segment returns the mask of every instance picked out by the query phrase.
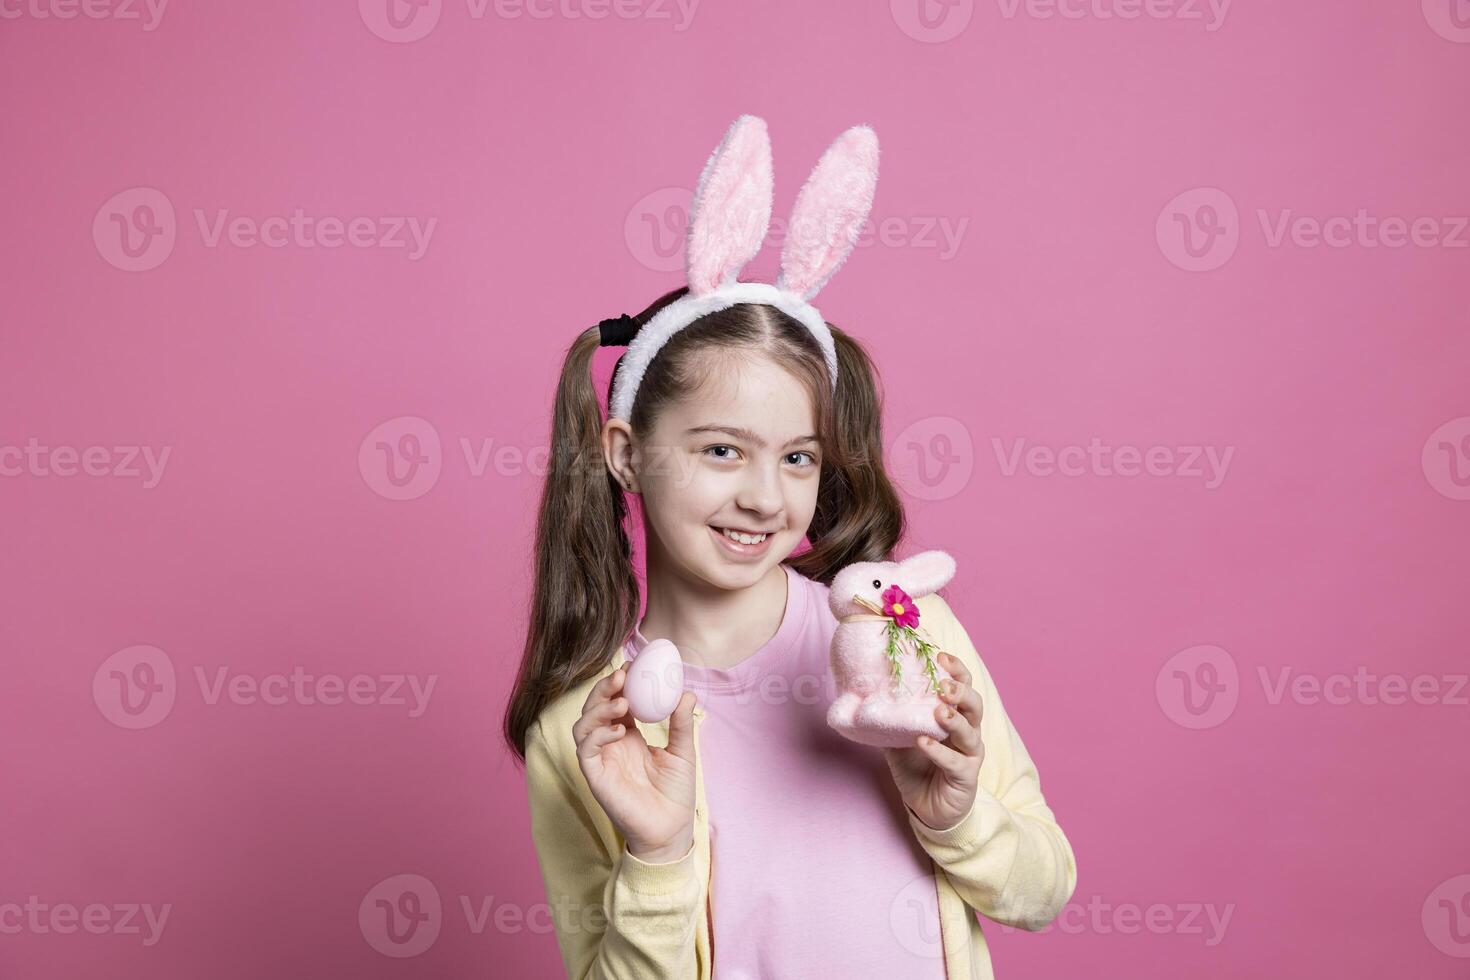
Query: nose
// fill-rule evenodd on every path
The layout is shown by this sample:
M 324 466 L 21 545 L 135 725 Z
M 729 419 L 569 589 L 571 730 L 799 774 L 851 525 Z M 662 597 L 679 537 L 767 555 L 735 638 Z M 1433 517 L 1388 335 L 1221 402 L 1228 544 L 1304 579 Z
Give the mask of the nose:
M 782 506 L 779 460 L 746 467 L 736 502 L 739 509 L 758 515 L 763 522 L 778 513 Z

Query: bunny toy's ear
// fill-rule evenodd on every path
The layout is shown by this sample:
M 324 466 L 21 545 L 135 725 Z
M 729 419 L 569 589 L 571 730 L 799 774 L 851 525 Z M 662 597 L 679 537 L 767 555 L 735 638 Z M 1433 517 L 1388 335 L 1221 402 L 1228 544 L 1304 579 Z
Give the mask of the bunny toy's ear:
M 950 582 L 956 571 L 956 561 L 947 553 L 940 550 L 930 550 L 912 556 L 900 562 L 900 581 L 914 598 L 932 594 Z
M 734 122 L 703 168 L 692 202 L 686 256 L 690 293 L 698 297 L 735 282 L 740 270 L 758 252 L 769 228 L 773 196 L 773 172 L 769 136 L 764 119 L 744 114 Z
M 850 255 L 872 205 L 878 172 L 878 140 L 872 128 L 858 125 L 845 131 L 828 147 L 797 197 L 781 258 L 781 271 L 777 286 L 810 301 Z

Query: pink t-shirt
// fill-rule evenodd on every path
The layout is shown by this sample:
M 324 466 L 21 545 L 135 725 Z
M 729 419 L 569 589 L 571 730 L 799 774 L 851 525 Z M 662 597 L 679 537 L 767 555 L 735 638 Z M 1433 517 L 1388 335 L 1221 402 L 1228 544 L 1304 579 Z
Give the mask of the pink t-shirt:
M 714 976 L 722 980 L 770 980 L 774 978 L 879 977 L 944 980 L 944 965 L 938 949 L 938 908 L 930 860 L 915 838 L 881 750 L 852 743 L 828 727 L 824 716 L 836 693 L 829 671 L 829 647 L 837 623 L 828 604 L 828 587 L 782 564 L 788 582 L 787 605 L 777 633 L 750 657 L 728 670 L 685 664 L 685 682 L 707 712 L 698 734 L 711 837 Z M 626 645 L 630 660 L 648 643 L 639 628 Z

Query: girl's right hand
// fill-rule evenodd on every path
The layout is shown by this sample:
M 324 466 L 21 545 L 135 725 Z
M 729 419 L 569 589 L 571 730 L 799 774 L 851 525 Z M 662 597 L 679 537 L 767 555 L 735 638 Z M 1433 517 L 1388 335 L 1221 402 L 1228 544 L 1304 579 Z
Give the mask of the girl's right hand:
M 626 697 L 620 696 L 627 672 L 626 664 L 592 686 L 580 718 L 573 726 L 579 764 L 593 794 L 622 835 L 630 854 L 651 864 L 677 860 L 687 853 L 693 841 L 695 797 L 695 756 L 693 744 L 693 710 L 697 697 L 690 691 L 683 692 L 670 720 L 668 748 L 649 745 L 637 728 Z

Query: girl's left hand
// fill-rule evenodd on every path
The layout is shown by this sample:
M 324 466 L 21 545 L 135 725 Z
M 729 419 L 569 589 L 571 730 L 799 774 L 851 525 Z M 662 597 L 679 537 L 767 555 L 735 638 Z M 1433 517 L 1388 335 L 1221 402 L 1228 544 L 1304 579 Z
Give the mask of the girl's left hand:
M 972 676 L 958 659 L 947 653 L 939 653 L 939 662 L 952 676 L 941 684 L 941 703 L 936 709 L 936 718 L 950 735 L 942 744 L 921 734 L 912 748 L 884 748 L 884 754 L 904 803 L 929 827 L 940 831 L 955 826 L 970 812 L 977 794 L 978 773 L 986 754 L 979 732 L 984 705 L 971 683 Z

